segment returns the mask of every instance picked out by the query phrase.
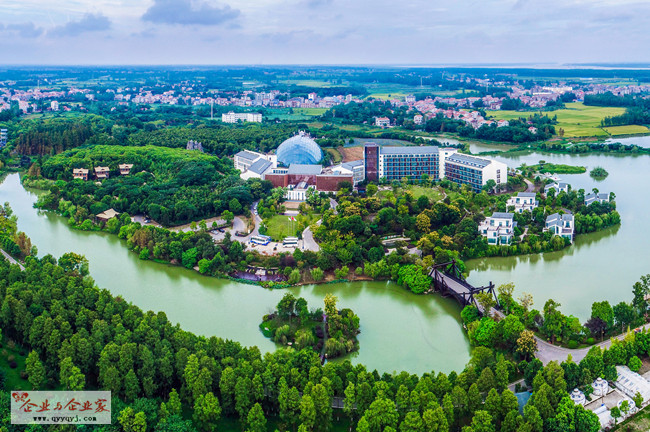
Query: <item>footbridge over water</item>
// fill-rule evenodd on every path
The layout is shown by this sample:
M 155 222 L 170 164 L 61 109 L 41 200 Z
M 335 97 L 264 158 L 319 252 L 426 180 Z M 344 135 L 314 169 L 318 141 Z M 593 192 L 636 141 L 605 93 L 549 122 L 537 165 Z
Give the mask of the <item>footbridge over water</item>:
M 484 312 L 482 307 L 475 298 L 475 295 L 482 292 L 486 292 L 494 297 L 498 309 L 499 303 L 494 285 L 491 281 L 488 286 L 478 287 L 474 287 L 465 280 L 460 270 L 456 264 L 455 259 L 450 262 L 434 265 L 429 274 L 433 280 L 433 290 L 440 293 L 444 296 L 450 296 L 455 298 L 462 306 L 473 305 L 477 307 L 482 314 Z

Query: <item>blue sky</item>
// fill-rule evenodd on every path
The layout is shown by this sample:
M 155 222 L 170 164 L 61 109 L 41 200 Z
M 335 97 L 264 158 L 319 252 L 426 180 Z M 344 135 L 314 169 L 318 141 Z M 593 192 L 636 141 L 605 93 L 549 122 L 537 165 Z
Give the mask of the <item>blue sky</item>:
M 647 28 L 650 2 L 619 0 L 417 0 L 394 1 L 374 0 L 214 0 L 1 0 L 0 5 L 0 51 L 4 63 L 15 64 L 443 64 L 466 63 L 536 63 L 637 62 L 650 61 L 647 48 L 650 38 Z

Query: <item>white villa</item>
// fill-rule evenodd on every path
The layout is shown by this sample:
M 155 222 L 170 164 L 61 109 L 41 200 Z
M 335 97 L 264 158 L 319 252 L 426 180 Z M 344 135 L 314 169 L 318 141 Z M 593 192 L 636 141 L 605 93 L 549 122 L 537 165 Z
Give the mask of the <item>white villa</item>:
M 594 193 L 590 193 L 585 195 L 584 200 L 585 205 L 588 206 L 593 203 L 596 202 L 603 204 L 601 203 L 609 203 L 610 199 L 609 198 L 609 194 L 607 193 L 600 193 L 596 194 Z
M 539 205 L 539 202 L 536 198 L 536 194 L 527 192 L 519 192 L 517 196 L 514 196 L 507 200 L 507 205 L 508 207 L 512 206 L 515 207 L 515 213 L 523 213 L 523 211 L 531 211 Z
M 549 231 L 556 235 L 569 239 L 571 243 L 573 242 L 574 230 L 574 216 L 571 214 L 564 214 L 554 213 L 546 218 L 545 226 L 543 230 L 544 232 Z
M 554 182 L 556 183 L 551 183 L 545 186 L 544 190 L 544 194 L 547 195 L 551 189 L 554 189 L 556 195 L 563 191 L 568 194 L 570 185 L 568 183 L 560 182 Z
M 488 244 L 493 245 L 507 245 L 511 244 L 514 234 L 513 230 L 516 223 L 513 219 L 515 214 L 511 213 L 496 212 L 479 224 L 479 231 L 481 235 L 487 238 Z

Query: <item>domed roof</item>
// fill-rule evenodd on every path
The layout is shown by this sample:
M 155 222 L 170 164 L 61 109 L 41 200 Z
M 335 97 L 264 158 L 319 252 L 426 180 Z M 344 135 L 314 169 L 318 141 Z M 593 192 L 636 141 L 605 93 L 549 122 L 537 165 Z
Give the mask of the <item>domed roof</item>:
M 287 166 L 293 163 L 302 164 L 317 164 L 322 158 L 322 151 L 318 145 L 307 133 L 300 131 L 298 134 L 284 141 L 277 149 L 277 158 L 279 162 Z

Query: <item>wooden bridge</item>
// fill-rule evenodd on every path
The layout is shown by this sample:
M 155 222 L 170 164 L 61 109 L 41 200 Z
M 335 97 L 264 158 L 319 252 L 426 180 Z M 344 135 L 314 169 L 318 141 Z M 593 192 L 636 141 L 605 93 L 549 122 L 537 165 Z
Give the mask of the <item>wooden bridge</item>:
M 475 287 L 469 284 L 464 278 L 460 270 L 457 266 L 455 260 L 450 261 L 450 262 L 434 265 L 429 274 L 433 280 L 433 290 L 440 293 L 444 296 L 453 296 L 463 307 L 471 304 L 477 307 L 481 313 L 484 313 L 482 306 L 475 300 L 475 294 L 486 292 L 493 295 L 498 309 L 499 303 L 494 286 L 492 282 L 487 286 L 479 287 Z

